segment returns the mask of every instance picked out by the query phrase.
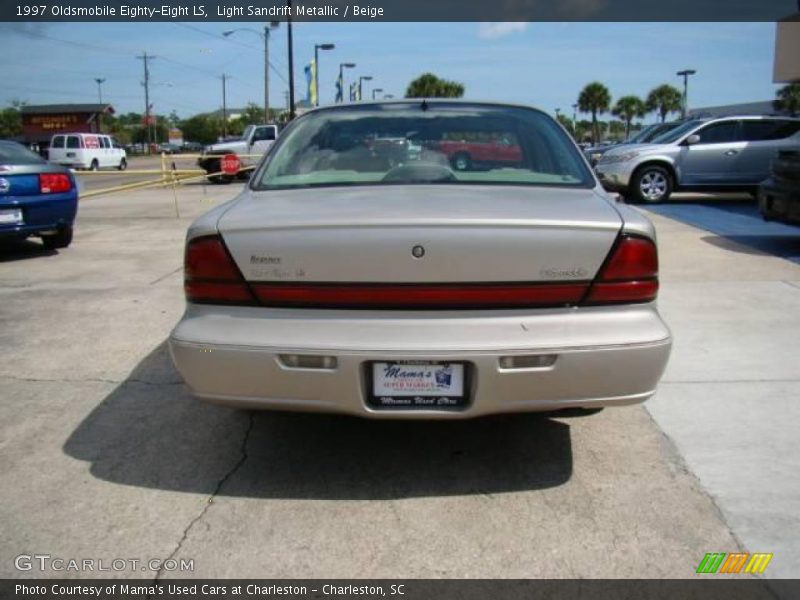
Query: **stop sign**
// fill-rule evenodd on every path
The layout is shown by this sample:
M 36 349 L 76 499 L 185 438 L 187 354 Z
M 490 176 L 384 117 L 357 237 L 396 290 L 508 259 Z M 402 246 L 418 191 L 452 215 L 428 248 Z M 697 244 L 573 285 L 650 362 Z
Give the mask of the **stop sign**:
M 241 165 L 240 160 L 237 155 L 233 154 L 228 154 L 223 156 L 220 162 L 220 168 L 222 172 L 229 175 L 233 175 L 237 174 L 240 169 Z

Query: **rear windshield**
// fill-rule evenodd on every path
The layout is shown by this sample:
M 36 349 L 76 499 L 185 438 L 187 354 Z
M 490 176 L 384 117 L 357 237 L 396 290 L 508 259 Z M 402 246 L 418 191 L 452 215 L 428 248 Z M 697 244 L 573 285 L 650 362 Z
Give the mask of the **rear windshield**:
M 370 105 L 337 108 L 311 113 L 298 119 L 280 138 L 268 159 L 253 179 L 253 189 L 284 189 L 316 186 L 426 184 L 468 184 L 558 186 L 592 186 L 594 181 L 572 140 L 548 115 L 534 109 L 481 105 L 419 102 Z
M 45 162 L 40 156 L 32 152 L 23 146 L 19 144 L 11 142 L 0 142 L 0 164 L 15 165 L 39 164 Z

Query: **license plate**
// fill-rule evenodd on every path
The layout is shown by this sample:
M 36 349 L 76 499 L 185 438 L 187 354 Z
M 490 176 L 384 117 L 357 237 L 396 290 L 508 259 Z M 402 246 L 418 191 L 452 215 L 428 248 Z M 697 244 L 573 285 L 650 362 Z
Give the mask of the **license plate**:
M 22 209 L 0 209 L 0 224 L 20 224 L 23 222 L 22 213 Z
M 401 362 L 374 362 L 369 364 L 370 386 L 369 404 L 375 408 L 390 409 L 430 409 L 435 410 L 464 408 L 467 403 L 467 371 L 465 363 L 450 363 L 430 361 L 403 361 Z

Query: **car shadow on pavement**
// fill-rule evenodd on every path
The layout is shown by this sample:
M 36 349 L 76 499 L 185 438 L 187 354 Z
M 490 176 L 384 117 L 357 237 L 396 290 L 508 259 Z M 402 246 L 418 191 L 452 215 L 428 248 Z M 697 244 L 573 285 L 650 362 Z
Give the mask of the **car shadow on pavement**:
M 769 254 L 800 263 L 800 228 L 798 228 L 797 235 L 740 235 L 718 236 L 706 236 L 702 238 L 704 242 L 723 249 L 744 254 L 756 255 Z
M 26 239 L 27 240 L 6 240 L 0 241 L 0 262 L 6 262 L 36 258 L 57 255 L 58 251 L 46 248 L 43 244 Z
M 357 499 L 362 500 L 491 493 L 540 489 L 561 485 L 569 480 L 573 471 L 569 425 L 538 415 L 513 415 L 461 421 L 380 421 L 330 415 L 238 411 L 197 402 L 189 395 L 173 366 L 165 343 L 160 344 L 133 371 L 130 376 L 93 409 L 63 445 L 66 455 L 91 463 L 91 473 L 99 479 L 119 484 L 168 490 L 254 498 Z

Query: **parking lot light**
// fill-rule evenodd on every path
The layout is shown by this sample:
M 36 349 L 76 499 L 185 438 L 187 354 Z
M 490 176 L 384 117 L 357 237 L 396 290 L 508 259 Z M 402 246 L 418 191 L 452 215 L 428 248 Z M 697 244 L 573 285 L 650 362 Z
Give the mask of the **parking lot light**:
M 688 77 L 692 75 L 696 74 L 696 70 L 690 69 L 686 69 L 676 73 L 677 76 L 683 76 L 683 88 L 682 111 L 682 118 L 685 119 L 688 112 Z

